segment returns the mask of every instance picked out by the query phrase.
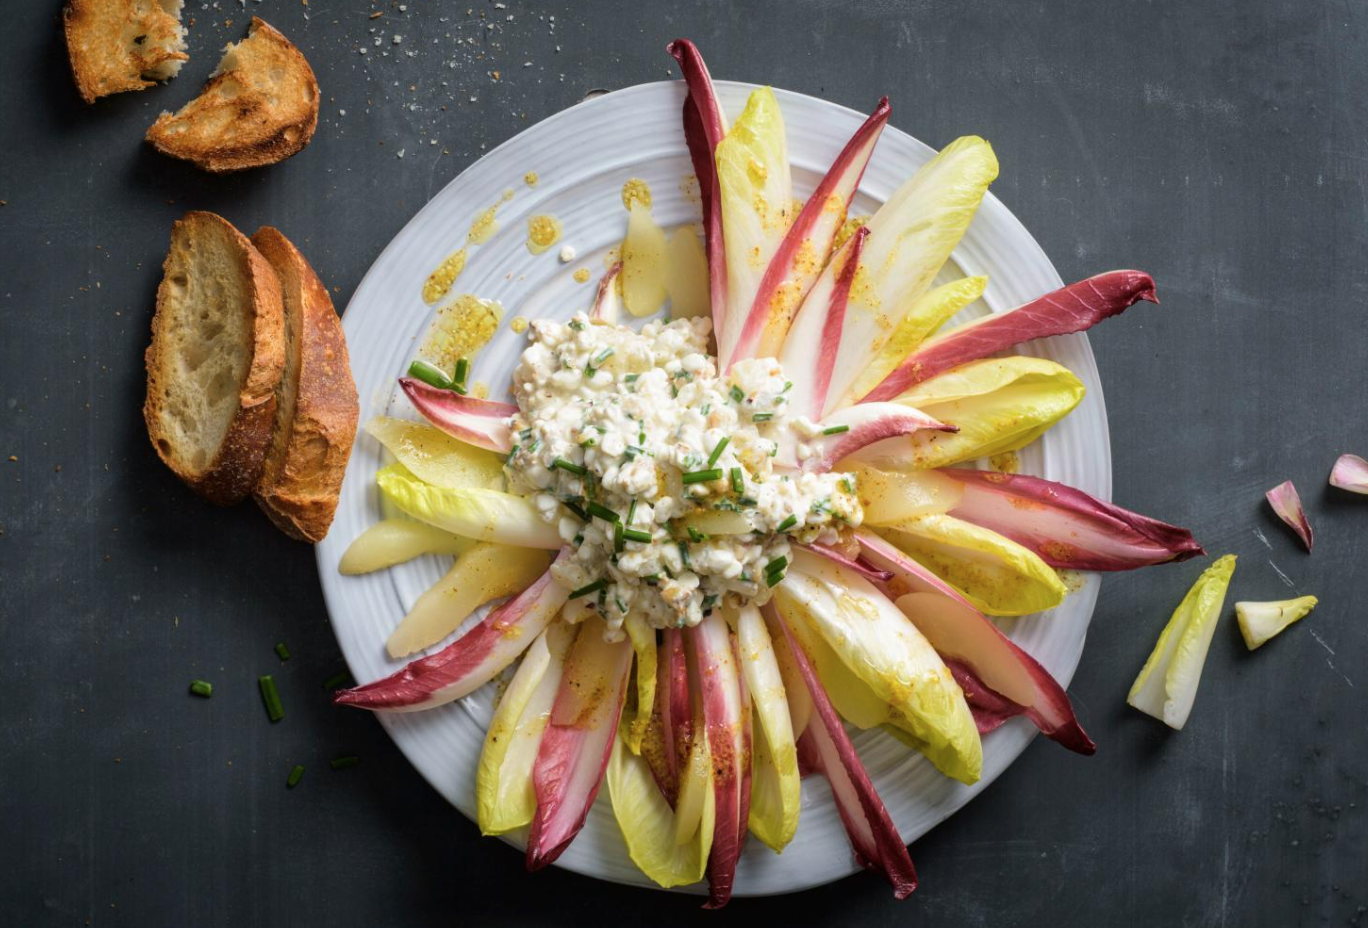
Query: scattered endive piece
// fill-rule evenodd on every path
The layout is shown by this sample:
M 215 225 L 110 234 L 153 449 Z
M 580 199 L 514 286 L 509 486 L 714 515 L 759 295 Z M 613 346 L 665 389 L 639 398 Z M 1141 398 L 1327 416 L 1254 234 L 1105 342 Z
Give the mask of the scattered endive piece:
M 1188 718 L 1196 695 L 1204 663 L 1215 627 L 1223 609 L 1226 594 L 1236 563 L 1235 555 L 1226 555 L 1218 560 L 1201 575 L 1174 612 L 1131 689 L 1127 699 L 1128 704 L 1162 721 L 1175 730 L 1181 730 Z
M 1250 601 L 1237 602 L 1235 606 L 1239 628 L 1249 650 L 1254 650 L 1311 612 L 1318 603 L 1316 596 L 1308 595 L 1288 600 L 1264 602 Z
M 1368 461 L 1356 455 L 1350 454 L 1344 454 L 1337 459 L 1329 479 L 1331 485 L 1341 489 L 1360 494 L 1368 494 Z
M 1292 481 L 1288 480 L 1266 492 L 1266 498 L 1278 517 L 1292 529 L 1304 544 L 1309 553 L 1313 548 L 1313 531 L 1306 517 L 1298 494 Z

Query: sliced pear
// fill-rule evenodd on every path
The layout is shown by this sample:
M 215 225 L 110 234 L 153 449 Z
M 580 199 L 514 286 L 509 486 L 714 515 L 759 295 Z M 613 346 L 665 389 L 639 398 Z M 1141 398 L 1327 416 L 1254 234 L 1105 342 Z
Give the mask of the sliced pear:
M 444 577 L 422 595 L 388 639 L 387 648 L 391 657 L 400 658 L 435 644 L 456 630 L 473 611 L 486 602 L 525 590 L 545 572 L 549 561 L 544 551 L 481 543 L 458 559 Z
M 664 285 L 671 303 L 671 318 L 705 317 L 710 315 L 709 273 L 706 255 L 701 241 L 690 226 L 677 228 L 671 235 L 668 243 Z
M 402 518 L 382 520 L 369 528 L 354 540 L 343 554 L 339 564 L 339 573 L 346 575 L 359 575 L 386 568 L 426 554 L 441 554 L 458 556 L 468 551 L 476 544 L 473 540 L 452 534 L 424 523 Z
M 663 231 L 655 222 L 648 207 L 634 199 L 631 205 L 627 233 L 621 245 L 623 302 L 632 316 L 641 317 L 650 315 L 659 310 L 666 297 L 667 240 Z

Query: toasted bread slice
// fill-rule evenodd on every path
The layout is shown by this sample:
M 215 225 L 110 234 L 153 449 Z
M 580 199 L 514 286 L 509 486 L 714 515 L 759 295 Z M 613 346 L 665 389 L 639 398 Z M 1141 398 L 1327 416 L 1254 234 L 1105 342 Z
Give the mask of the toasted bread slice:
M 319 89 L 312 70 L 302 54 L 279 32 L 259 18 L 253 17 L 247 39 L 227 47 L 223 57 L 201 94 L 175 114 L 163 113 L 147 131 L 146 139 L 161 152 L 191 162 L 208 172 L 225 172 L 278 163 L 302 150 L 314 135 L 319 111 Z
M 88 104 L 104 95 L 145 89 L 158 81 L 174 77 L 188 56 L 185 52 L 185 30 L 179 19 L 183 0 L 67 0 L 63 13 L 64 32 L 72 71 L 80 95 Z
M 254 490 L 263 468 L 274 422 L 276 395 L 285 364 L 285 338 L 280 284 L 270 265 L 238 230 L 217 214 L 191 211 L 175 224 L 158 294 L 150 347 L 146 350 L 147 390 L 144 413 L 150 439 L 164 463 L 197 492 L 217 504 L 240 502 Z
M 285 313 L 286 353 L 284 373 L 277 395 L 274 433 L 254 499 L 280 530 L 294 538 L 315 543 L 325 538 L 337 505 L 341 483 L 357 429 L 359 406 L 343 330 L 325 286 L 297 248 L 277 228 L 261 227 L 250 240 L 275 270 L 280 282 Z

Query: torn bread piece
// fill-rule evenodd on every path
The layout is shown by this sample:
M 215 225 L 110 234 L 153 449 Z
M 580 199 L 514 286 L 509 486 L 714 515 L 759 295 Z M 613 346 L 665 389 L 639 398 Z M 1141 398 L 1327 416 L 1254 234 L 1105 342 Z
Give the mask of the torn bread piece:
M 308 62 L 292 43 L 263 20 L 253 17 L 246 40 L 227 46 L 223 57 L 201 94 L 174 114 L 165 111 L 147 131 L 146 140 L 162 153 L 188 161 L 209 172 L 226 172 L 279 163 L 303 149 L 313 137 L 319 113 L 319 88 Z
M 270 265 L 232 224 L 212 213 L 194 211 L 175 223 L 158 295 L 150 345 L 146 352 L 147 388 L 144 415 L 150 439 L 162 461 L 196 492 L 215 503 L 230 504 L 244 500 L 256 487 L 264 465 L 275 418 L 276 394 L 285 364 L 284 320 L 279 281 Z
M 294 538 L 315 543 L 325 538 L 336 509 L 341 485 L 357 429 L 359 406 L 343 330 L 325 286 L 297 248 L 277 228 L 261 227 L 250 240 L 275 271 L 280 281 L 285 314 L 286 352 L 284 374 L 278 391 L 274 431 L 255 498 L 260 507 L 282 531 Z
M 99 97 L 120 92 L 143 90 L 156 82 L 174 77 L 188 57 L 186 52 L 185 29 L 180 20 L 182 0 L 68 0 L 63 9 L 63 26 L 71 69 L 80 95 L 89 104 Z

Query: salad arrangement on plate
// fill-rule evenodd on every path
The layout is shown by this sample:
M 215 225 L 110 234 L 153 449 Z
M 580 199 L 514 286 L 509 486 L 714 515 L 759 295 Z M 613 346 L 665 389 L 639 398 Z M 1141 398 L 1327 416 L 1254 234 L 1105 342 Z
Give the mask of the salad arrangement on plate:
M 347 574 L 382 568 L 427 553 L 456 555 L 451 571 L 415 605 L 387 642 L 396 659 L 438 645 L 486 603 L 508 597 L 452 642 L 387 677 L 338 693 L 337 702 L 381 712 L 419 711 L 460 699 L 514 667 L 487 734 L 476 778 L 479 828 L 488 835 L 525 830 L 529 870 L 550 865 L 576 837 L 603 782 L 633 862 L 662 887 L 708 881 L 710 907 L 726 904 L 748 835 L 781 852 L 796 833 L 802 775 L 826 777 L 858 863 L 884 873 L 901 899 L 917 886 L 914 866 L 845 729 L 882 727 L 950 777 L 972 784 L 982 772 L 982 736 L 1019 715 L 1071 751 L 1094 751 L 1061 686 L 988 618 L 1034 614 L 1058 606 L 1069 590 L 1060 570 L 1123 570 L 1202 554 L 1190 533 L 1038 477 L 971 466 L 1024 448 L 1080 402 L 1083 385 L 1063 366 L 1004 353 L 1026 340 L 1081 331 L 1155 294 L 1151 277 L 1133 269 L 1098 274 L 1005 312 L 945 330 L 945 323 L 984 292 L 981 276 L 933 286 L 999 169 L 990 145 L 975 136 L 953 141 L 867 218 L 847 213 L 891 109 L 881 100 L 804 204 L 793 196 L 782 114 L 769 88 L 759 88 L 729 126 L 697 48 L 685 39 L 669 45 L 689 87 L 682 121 L 701 196 L 703 243 L 686 229 L 679 249 L 634 205 L 618 263 L 604 277 L 591 310 L 566 320 L 534 320 L 505 404 L 469 395 L 464 360 L 450 373 L 417 361 L 399 384 L 427 424 L 380 417 L 366 426 L 398 459 L 375 477 L 383 495 L 409 518 L 382 520 L 352 543 L 340 566 Z M 671 315 L 632 329 L 620 317 L 655 315 L 669 295 Z

